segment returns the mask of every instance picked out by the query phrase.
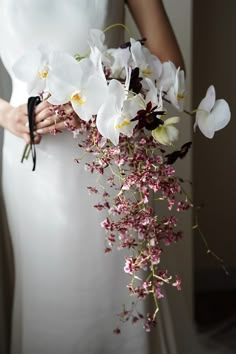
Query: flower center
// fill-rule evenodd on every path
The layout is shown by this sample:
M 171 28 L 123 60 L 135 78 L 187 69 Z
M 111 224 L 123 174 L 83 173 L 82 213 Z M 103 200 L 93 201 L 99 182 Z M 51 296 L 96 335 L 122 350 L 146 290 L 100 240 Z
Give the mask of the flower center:
M 151 76 L 153 72 L 151 72 L 153 71 L 148 68 L 145 69 L 143 69 L 142 72 L 145 77 L 147 77 Z
M 115 127 L 116 129 L 120 129 L 126 126 L 130 125 L 130 121 L 128 119 L 124 119 L 121 123 L 116 125 Z
M 46 66 L 41 67 L 38 71 L 38 77 L 42 80 L 46 79 L 48 75 L 49 71 L 49 67 L 45 65 Z
M 84 98 L 78 93 L 76 93 L 71 96 L 71 101 L 77 105 L 82 105 L 86 102 Z
M 183 100 L 185 97 L 183 93 L 182 94 L 180 93 L 177 94 L 177 99 L 179 100 Z

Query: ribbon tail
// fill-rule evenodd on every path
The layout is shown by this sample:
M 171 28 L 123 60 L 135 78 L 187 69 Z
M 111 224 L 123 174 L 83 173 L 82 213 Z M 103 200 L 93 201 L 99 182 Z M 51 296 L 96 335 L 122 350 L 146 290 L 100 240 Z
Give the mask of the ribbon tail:
M 29 97 L 27 105 L 28 111 L 28 118 L 30 134 L 30 145 L 32 157 L 33 164 L 32 171 L 35 171 L 36 167 L 36 149 L 34 141 L 34 136 L 35 118 L 35 108 L 41 101 L 40 97 L 38 96 L 34 96 L 36 97 Z

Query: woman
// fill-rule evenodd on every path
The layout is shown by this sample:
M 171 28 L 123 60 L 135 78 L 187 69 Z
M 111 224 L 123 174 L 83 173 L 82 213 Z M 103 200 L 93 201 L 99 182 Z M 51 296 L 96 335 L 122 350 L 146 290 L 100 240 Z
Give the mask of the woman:
M 100 229 L 100 216 L 91 207 L 92 201 L 87 194 L 87 186 L 94 183 L 93 176 L 89 176 L 83 169 L 72 162 L 79 154 L 77 143 L 67 131 L 54 137 L 49 134 L 54 126 L 54 117 L 48 102 L 40 103 L 35 110 L 36 120 L 37 168 L 35 172 L 31 171 L 31 162 L 20 164 L 21 155 L 25 144 L 29 142 L 29 129 L 27 125 L 27 94 L 24 85 L 17 80 L 12 73 L 12 65 L 26 50 L 42 42 L 55 49 L 66 50 L 72 53 L 86 53 L 88 28 L 94 27 L 102 29 L 113 23 L 123 22 L 124 6 L 123 0 L 34 0 L 0 0 L 0 20 L 1 28 L 0 49 L 2 60 L 13 80 L 13 91 L 10 103 L 0 99 L 0 125 L 5 128 L 3 155 L 3 191 L 14 252 L 15 266 L 15 295 L 13 317 L 11 354 L 67 354 L 88 353 L 92 354 L 129 353 L 145 354 L 149 353 L 148 337 L 141 326 L 125 326 L 120 336 L 112 336 L 113 314 L 119 312 L 121 304 L 129 301 L 125 287 L 126 278 L 122 273 L 122 258 L 118 253 L 105 257 L 103 250 L 103 233 Z M 162 0 L 129 0 L 128 5 L 143 37 L 147 38 L 146 46 L 163 61 L 170 60 L 183 68 L 183 60 L 163 7 Z M 171 354 L 176 352 L 170 317 L 167 310 L 165 320 L 170 323 L 166 334 L 160 320 L 160 340 L 155 345 L 154 353 Z M 108 46 L 116 46 L 122 43 L 123 33 L 122 29 L 115 29 L 110 35 Z M 65 123 L 57 122 L 57 128 L 62 129 Z M 75 117 L 74 124 L 78 123 Z

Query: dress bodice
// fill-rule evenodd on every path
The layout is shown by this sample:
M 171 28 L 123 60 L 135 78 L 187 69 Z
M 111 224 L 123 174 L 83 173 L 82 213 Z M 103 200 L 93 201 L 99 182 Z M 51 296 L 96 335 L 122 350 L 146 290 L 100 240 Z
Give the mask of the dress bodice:
M 15 80 L 11 72 L 11 68 L 15 61 L 28 49 L 41 43 L 48 45 L 52 49 L 69 51 L 72 54 L 85 54 L 87 50 L 87 41 L 88 33 L 90 28 L 97 28 L 102 29 L 111 24 L 119 22 L 123 22 L 124 0 L 0 0 L 0 51 L 3 62 L 13 80 L 13 96 L 16 83 L 18 88 L 22 85 Z M 116 45 L 120 43 L 122 39 L 122 30 L 118 28 L 110 33 L 110 40 L 108 35 L 108 45 Z

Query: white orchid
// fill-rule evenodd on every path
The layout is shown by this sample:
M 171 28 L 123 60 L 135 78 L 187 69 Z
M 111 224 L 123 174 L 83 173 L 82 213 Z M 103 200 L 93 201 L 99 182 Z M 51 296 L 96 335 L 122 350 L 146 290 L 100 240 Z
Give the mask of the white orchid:
M 102 59 L 102 55 L 100 51 L 99 51 L 97 47 L 93 47 L 91 48 L 91 52 L 89 56 L 89 57 L 93 64 L 96 70 L 97 74 L 103 78 L 103 79 L 107 79 L 105 77 L 104 69 L 103 71 Z
M 91 29 L 89 33 L 88 43 L 91 51 L 89 58 L 93 61 L 96 56 L 98 57 L 98 53 L 100 53 L 101 61 L 104 67 L 108 70 L 112 67 L 113 59 L 109 53 L 105 44 L 105 34 L 103 31 L 96 29 Z
M 162 64 L 162 70 L 161 77 L 160 75 L 158 82 L 157 80 L 157 85 L 160 89 L 161 86 L 164 92 L 168 92 L 170 88 L 174 85 L 176 74 L 176 66 L 171 61 L 167 61 Z
M 50 77 L 50 63 L 51 53 L 47 47 L 42 45 L 37 46 L 39 47 L 34 48 L 26 53 L 14 64 L 12 69 L 15 76 L 20 80 L 27 83 L 27 88 L 28 94 L 33 95 L 37 95 L 41 93 L 46 89 L 48 85 L 48 81 Z
M 88 58 L 83 59 L 78 62 L 71 56 L 65 53 L 55 53 L 52 60 L 51 78 L 49 88 L 51 95 L 48 101 L 53 104 L 63 104 L 71 102 L 73 109 L 82 120 L 89 121 L 93 115 L 96 115 L 100 107 L 105 100 L 107 95 L 107 83 L 104 76 L 103 78 L 97 71 L 91 60 Z
M 133 130 L 137 123 L 137 121 L 133 122 L 131 121 L 135 116 L 140 108 L 139 103 L 139 97 L 137 96 L 128 97 L 128 94 L 126 89 L 118 80 L 112 79 L 109 85 L 109 93 L 106 101 L 100 108 L 98 113 L 96 122 L 98 130 L 104 138 L 110 139 L 113 144 L 116 145 L 119 143 L 119 138 L 120 132 L 129 137 L 132 136 Z
M 163 109 L 162 91 L 162 87 L 159 91 L 154 84 L 150 79 L 147 78 L 142 81 L 145 83 L 145 87 L 147 88 L 147 93 L 145 98 L 145 102 L 147 105 L 150 101 L 151 102 L 153 107 L 156 106 L 158 111 L 162 111 Z
M 140 76 L 143 77 L 147 77 L 153 80 L 158 80 L 161 75 L 162 71 L 162 65 L 160 61 L 156 56 L 152 55 L 150 51 L 139 42 L 131 38 L 131 49 L 130 47 L 133 62 L 132 65 L 134 68 L 137 67 L 140 69 Z
M 162 74 L 160 78 L 157 83 L 158 88 L 162 87 L 163 91 L 166 93 L 166 97 L 174 107 L 181 111 L 183 110 L 185 94 L 185 76 L 184 71 L 179 68 L 177 69 L 173 62 L 168 61 L 163 63 L 163 67 Z
M 125 73 L 125 67 L 127 67 L 129 63 L 131 55 L 130 52 L 129 48 L 128 47 L 126 48 L 113 48 L 108 50 L 108 52 L 112 59 L 111 72 L 112 77 L 124 79 Z
M 91 29 L 89 32 L 88 45 L 89 43 L 90 48 L 94 48 L 95 47 L 102 53 L 103 53 L 107 50 L 107 46 L 105 44 L 105 33 L 102 31 L 98 29 Z
M 179 68 L 178 68 L 175 75 L 175 79 L 174 83 L 170 88 L 168 92 L 168 97 L 170 101 L 179 111 L 183 111 L 184 102 L 185 94 L 185 78 L 184 71 Z
M 161 144 L 164 145 L 171 145 L 176 141 L 178 140 L 179 133 L 178 129 L 173 125 L 177 123 L 178 123 L 180 119 L 179 117 L 172 117 L 165 120 L 164 119 L 164 124 L 160 126 L 153 130 L 152 129 L 152 134 L 153 138 Z
M 215 132 L 224 128 L 228 124 L 230 120 L 231 114 L 228 103 L 224 99 L 220 99 L 216 100 L 216 96 L 215 89 L 212 84 L 208 89 L 206 95 L 199 104 L 196 115 L 196 119 L 194 129 L 198 126 L 202 133 L 208 138 L 213 138 Z

